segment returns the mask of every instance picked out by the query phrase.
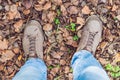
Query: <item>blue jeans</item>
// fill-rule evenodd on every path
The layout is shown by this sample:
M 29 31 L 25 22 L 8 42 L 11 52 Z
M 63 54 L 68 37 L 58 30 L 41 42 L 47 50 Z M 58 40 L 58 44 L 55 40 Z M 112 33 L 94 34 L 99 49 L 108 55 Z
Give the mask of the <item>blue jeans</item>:
M 97 61 L 91 53 L 85 50 L 81 50 L 81 51 L 75 53 L 72 59 L 71 64 L 71 65 L 73 69 L 73 77 L 74 79 L 72 80 L 110 80 L 108 76 L 104 70 L 103 69 L 99 62 Z M 42 60 L 34 58 L 33 58 L 31 59 L 30 59 L 24 64 L 20 70 L 15 76 L 12 80 L 47 80 L 47 68 L 45 64 Z

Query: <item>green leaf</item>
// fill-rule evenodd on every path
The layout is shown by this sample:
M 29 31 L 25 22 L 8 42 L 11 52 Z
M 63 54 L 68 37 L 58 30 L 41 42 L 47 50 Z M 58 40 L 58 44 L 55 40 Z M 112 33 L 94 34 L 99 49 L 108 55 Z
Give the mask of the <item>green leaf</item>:
M 73 71 L 73 69 L 71 67 L 70 70 L 71 74 Z
M 60 20 L 57 18 L 55 18 L 54 22 L 56 25 L 60 24 Z
M 76 24 L 75 23 L 71 23 L 70 25 L 71 27 L 71 31 L 75 31 L 76 29 Z
M 78 41 L 79 38 L 76 34 L 74 37 L 73 35 L 73 40 L 76 41 Z
M 47 67 L 49 68 L 47 69 L 51 69 L 55 68 L 51 65 Z

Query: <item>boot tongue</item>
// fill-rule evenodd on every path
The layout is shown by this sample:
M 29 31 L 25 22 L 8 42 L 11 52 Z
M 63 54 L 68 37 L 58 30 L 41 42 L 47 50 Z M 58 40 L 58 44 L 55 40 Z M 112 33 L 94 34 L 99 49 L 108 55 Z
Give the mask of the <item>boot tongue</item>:
M 94 38 L 95 36 L 98 32 L 89 32 L 89 35 L 86 45 L 84 49 L 89 51 L 93 53 L 92 47 L 93 47 Z

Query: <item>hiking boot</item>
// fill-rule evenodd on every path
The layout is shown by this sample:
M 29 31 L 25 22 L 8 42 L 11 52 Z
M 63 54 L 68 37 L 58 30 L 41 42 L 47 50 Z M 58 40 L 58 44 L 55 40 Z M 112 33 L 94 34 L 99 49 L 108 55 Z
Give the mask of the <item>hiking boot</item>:
M 92 52 L 94 55 L 96 50 L 96 49 L 101 39 L 102 29 L 102 23 L 100 19 L 95 15 L 93 15 L 88 18 L 86 23 L 83 29 L 82 35 L 81 38 L 79 45 L 77 49 L 78 50 L 76 51 L 85 50 Z
M 23 44 L 23 48 L 26 55 L 27 56 L 30 58 L 38 57 L 39 58 L 43 59 L 43 42 L 44 40 L 43 33 L 40 23 L 34 20 L 31 20 L 26 26 L 24 31 Z

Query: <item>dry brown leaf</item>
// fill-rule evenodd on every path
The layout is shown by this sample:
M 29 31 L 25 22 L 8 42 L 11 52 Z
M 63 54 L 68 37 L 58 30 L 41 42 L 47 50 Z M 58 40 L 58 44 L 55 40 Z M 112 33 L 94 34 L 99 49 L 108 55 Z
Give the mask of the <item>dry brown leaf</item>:
M 100 48 L 103 49 L 107 46 L 108 42 L 103 42 L 100 44 Z
M 68 36 L 67 39 L 67 40 L 66 44 L 70 45 L 74 47 L 77 47 L 78 45 L 76 41 L 74 41 L 72 36 Z
M 78 17 L 77 18 L 77 24 L 80 24 L 80 26 L 78 26 L 77 30 L 81 29 L 85 23 L 85 22 L 84 18 Z
M 97 6 L 98 2 L 98 0 L 88 0 L 95 6 Z
M 18 21 L 14 24 L 15 32 L 20 32 L 20 28 L 21 28 L 23 24 L 23 20 L 20 20 Z
M 63 4 L 62 3 L 62 0 L 52 0 L 54 4 L 59 5 Z
M 33 1 L 34 0 L 23 0 L 23 7 L 24 5 L 26 9 L 27 9 L 31 8 Z
M 6 50 L 2 52 L 2 56 L 0 58 L 1 63 L 2 62 L 6 62 L 8 60 L 12 59 L 15 54 L 11 51 L 13 50 Z
M 46 23 L 48 24 L 46 24 L 43 26 L 43 30 L 48 31 L 52 30 L 53 27 L 52 24 Z
M 20 51 L 21 50 L 17 47 L 13 49 L 13 52 L 16 54 L 18 54 Z
M 64 5 L 59 6 L 62 8 L 60 8 L 62 13 L 64 16 L 67 15 L 67 11 Z
M 65 66 L 65 73 L 69 73 L 70 68 L 67 66 Z
M 71 2 L 72 4 L 77 6 L 79 4 L 79 0 L 71 0 Z
M 43 9 L 43 6 L 38 4 L 34 6 L 35 10 L 40 11 L 44 10 Z
M 77 14 L 79 12 L 77 7 L 75 6 L 69 6 L 71 7 L 67 8 L 68 13 L 73 14 Z
M 117 52 L 115 56 L 114 57 L 114 61 L 117 62 L 115 63 L 120 62 L 120 52 L 118 54 Z
M 114 4 L 112 8 L 112 11 L 116 11 L 118 9 L 118 5 L 116 5 Z
M 56 16 L 56 13 L 53 11 L 49 11 L 48 15 L 47 13 L 48 22 L 51 23 L 53 22 Z
M 22 12 L 26 15 L 28 15 L 30 12 L 30 10 L 28 9 L 26 9 Z
M 47 2 L 44 6 L 43 9 L 45 10 L 49 10 L 47 9 L 51 8 L 51 2 Z
M 65 65 L 66 63 L 66 61 L 64 60 L 60 60 L 60 65 Z
M 21 54 L 18 58 L 19 62 L 20 60 L 21 62 L 22 56 Z
M 0 40 L 0 50 L 3 50 L 8 48 L 8 42 L 5 38 L 2 42 L 2 40 Z
M 7 17 L 8 19 L 21 18 L 19 11 L 17 9 L 18 6 L 14 4 L 10 6 L 9 7 L 9 11 L 7 13 Z
M 82 8 L 82 13 L 85 14 L 90 14 L 91 11 L 87 5 Z
M 37 0 L 38 3 L 42 5 L 43 4 L 47 1 L 45 0 Z

